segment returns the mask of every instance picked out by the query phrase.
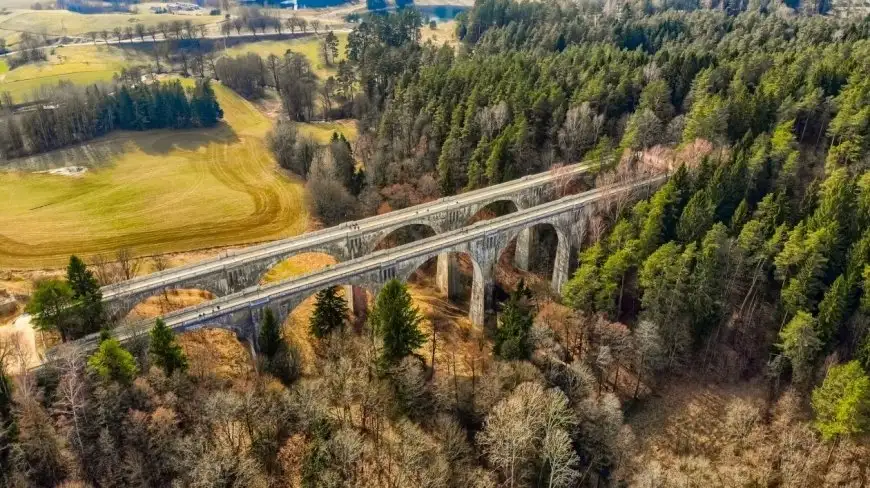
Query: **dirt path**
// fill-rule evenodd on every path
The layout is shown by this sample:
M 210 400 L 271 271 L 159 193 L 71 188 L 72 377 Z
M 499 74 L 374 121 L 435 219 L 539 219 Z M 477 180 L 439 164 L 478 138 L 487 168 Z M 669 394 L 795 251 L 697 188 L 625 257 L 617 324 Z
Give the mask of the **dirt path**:
M 22 367 L 27 368 L 40 364 L 41 360 L 38 353 L 36 343 L 35 332 L 32 327 L 29 314 L 22 314 L 15 319 L 11 324 L 0 326 L 0 344 L 8 344 L 12 346 L 15 351 L 10 367 L 13 372 L 20 371 Z

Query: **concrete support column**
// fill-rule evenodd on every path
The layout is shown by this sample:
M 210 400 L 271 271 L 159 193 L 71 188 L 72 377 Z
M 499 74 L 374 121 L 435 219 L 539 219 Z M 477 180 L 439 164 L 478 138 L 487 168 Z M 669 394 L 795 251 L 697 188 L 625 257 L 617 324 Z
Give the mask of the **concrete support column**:
M 493 310 L 493 297 L 494 283 L 492 273 L 484 273 L 480 280 L 476 276 L 471 291 L 469 316 L 473 326 L 481 328 L 484 326 L 487 312 Z
M 364 289 L 358 286 L 352 285 L 345 285 L 344 287 L 345 297 L 348 307 L 349 312 L 354 316 L 361 317 L 365 317 L 368 311 L 367 306 L 368 306 L 366 293 Z
M 534 254 L 537 237 L 537 233 L 535 227 L 530 227 L 520 232 L 516 239 L 516 245 L 514 259 L 515 268 L 528 272 L 531 268 L 531 263 L 534 258 Z
M 459 293 L 459 276 L 458 263 L 455 255 L 448 253 L 443 253 L 438 256 L 437 260 L 436 283 L 439 291 L 445 295 L 450 299 L 456 298 Z
M 570 265 L 570 254 L 571 246 L 567 238 L 563 236 L 559 236 L 558 240 L 551 284 L 552 288 L 555 292 L 560 293 L 562 287 L 569 277 Z

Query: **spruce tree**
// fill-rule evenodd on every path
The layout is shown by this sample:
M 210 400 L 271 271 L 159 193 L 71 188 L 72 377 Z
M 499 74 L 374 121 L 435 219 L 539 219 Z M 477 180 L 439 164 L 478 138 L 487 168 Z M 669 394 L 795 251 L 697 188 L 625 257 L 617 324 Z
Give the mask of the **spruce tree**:
M 531 346 L 528 336 L 533 324 L 533 318 L 530 310 L 525 302 L 528 292 L 522 281 L 511 295 L 509 299 L 505 304 L 499 319 L 499 327 L 496 333 L 494 348 L 495 354 L 505 360 L 527 360 L 531 352 Z
M 70 259 L 67 269 L 67 280 L 73 292 L 72 298 L 75 305 L 75 311 L 81 322 L 80 334 L 84 335 L 99 330 L 103 324 L 103 318 L 102 297 L 98 282 L 92 273 L 81 259 L 74 255 Z
M 191 104 L 195 120 L 198 125 L 202 127 L 213 127 L 223 116 L 223 112 L 218 103 L 214 92 L 208 80 L 197 82 L 191 100 Z
M 412 305 L 411 297 L 407 290 L 406 285 L 393 278 L 386 284 L 379 294 L 374 308 L 370 316 L 372 329 L 383 339 L 383 347 L 380 358 L 382 367 L 389 367 L 397 364 L 405 357 L 411 354 L 424 343 L 426 337 L 419 329 L 419 325 L 422 319 L 417 308 Z
M 174 332 L 167 326 L 163 320 L 158 318 L 150 332 L 150 339 L 149 352 L 155 365 L 163 369 L 167 376 L 171 376 L 176 371 L 185 371 L 187 368 L 187 359 L 181 347 L 177 342 Z
M 329 287 L 317 293 L 316 298 L 316 305 L 310 323 L 310 330 L 312 334 L 319 339 L 328 336 L 332 331 L 342 328 L 348 315 L 348 307 L 345 299 L 338 295 L 338 287 Z
M 829 369 L 823 384 L 815 389 L 812 394 L 812 406 L 816 415 L 815 426 L 826 440 L 831 440 L 843 436 L 858 435 L 870 430 L 870 379 L 857 361 L 852 361 L 846 364 L 833 366 Z
M 118 339 L 110 338 L 101 342 L 97 350 L 88 360 L 88 367 L 104 380 L 109 381 L 114 381 L 126 385 L 130 385 L 138 372 L 138 368 L 134 359 L 131 353 L 122 347 Z
M 281 336 L 280 325 L 274 315 L 270 308 L 266 308 L 259 335 L 259 342 L 260 350 L 268 358 L 272 359 L 281 348 L 284 340 Z

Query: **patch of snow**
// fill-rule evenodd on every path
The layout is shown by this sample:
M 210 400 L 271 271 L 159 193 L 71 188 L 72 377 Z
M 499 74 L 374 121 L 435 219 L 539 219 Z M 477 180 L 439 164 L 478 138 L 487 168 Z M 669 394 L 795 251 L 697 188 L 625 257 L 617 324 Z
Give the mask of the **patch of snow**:
M 83 166 L 67 166 L 65 167 L 57 168 L 49 170 L 35 172 L 42 174 L 47 174 L 61 176 L 76 177 L 80 177 L 84 175 L 88 170 L 88 168 Z

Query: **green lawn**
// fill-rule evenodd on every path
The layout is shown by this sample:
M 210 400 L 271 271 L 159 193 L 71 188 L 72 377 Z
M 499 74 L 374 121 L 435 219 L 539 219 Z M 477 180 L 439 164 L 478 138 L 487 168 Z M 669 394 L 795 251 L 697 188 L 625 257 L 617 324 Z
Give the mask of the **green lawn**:
M 288 49 L 306 56 L 317 76 L 323 79 L 335 73 L 335 67 L 326 66 L 319 52 L 321 40 L 313 35 L 305 38 L 277 41 L 263 41 L 247 43 L 232 47 L 225 51 L 226 55 L 233 56 L 253 52 L 265 58 L 271 54 L 282 56 Z M 339 60 L 344 59 L 347 41 L 347 33 L 337 33 L 339 44 Z
M 39 268 L 61 266 L 72 253 L 87 255 L 129 246 L 139 253 L 172 252 L 274 239 L 302 233 L 309 219 L 303 201 L 303 185 L 279 173 L 263 139 L 272 124 L 256 108 L 219 84 L 216 89 L 227 122 L 218 128 L 177 131 L 119 132 L 84 145 L 30 158 L 33 165 L 52 165 L 90 161 L 94 168 L 80 178 L 19 172 L 0 173 L 0 268 Z

